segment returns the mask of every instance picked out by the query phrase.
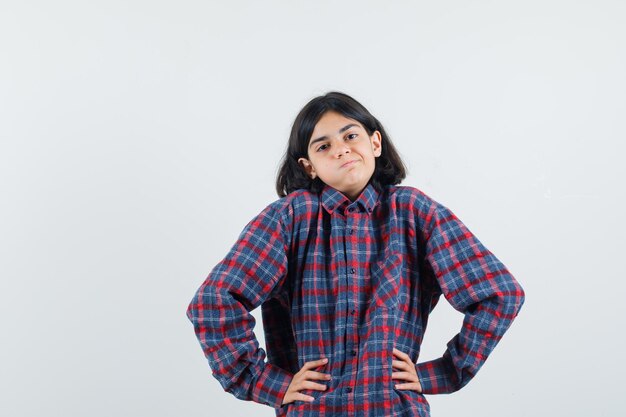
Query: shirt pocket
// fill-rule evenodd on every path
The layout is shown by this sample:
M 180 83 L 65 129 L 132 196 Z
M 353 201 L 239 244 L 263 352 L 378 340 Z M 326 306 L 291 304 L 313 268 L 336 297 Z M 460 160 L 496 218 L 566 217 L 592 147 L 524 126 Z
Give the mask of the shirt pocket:
M 398 253 L 393 253 L 385 256 L 382 260 L 372 263 L 370 267 L 372 293 L 369 308 L 370 310 L 383 309 L 394 309 L 398 308 L 401 281 L 402 265 L 402 256 Z

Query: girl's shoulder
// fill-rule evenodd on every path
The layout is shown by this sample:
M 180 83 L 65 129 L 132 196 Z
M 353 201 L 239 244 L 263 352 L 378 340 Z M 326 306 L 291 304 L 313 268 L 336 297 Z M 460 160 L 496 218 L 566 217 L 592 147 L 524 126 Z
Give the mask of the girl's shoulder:
M 405 207 L 419 210 L 420 211 L 428 211 L 435 206 L 439 205 L 439 203 L 420 189 L 414 186 L 400 185 L 392 185 L 387 187 L 386 192 L 383 197 L 390 203 L 395 205 L 399 204 Z
M 274 201 L 267 206 L 265 210 L 270 210 L 275 212 L 281 216 L 292 216 L 297 213 L 305 211 L 316 210 L 319 203 L 319 195 L 306 189 L 298 189 Z

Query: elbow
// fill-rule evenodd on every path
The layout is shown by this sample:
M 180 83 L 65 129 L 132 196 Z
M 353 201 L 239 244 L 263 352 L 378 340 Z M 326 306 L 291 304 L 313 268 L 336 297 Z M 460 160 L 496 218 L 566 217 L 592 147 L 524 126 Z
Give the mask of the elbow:
M 506 273 L 499 276 L 498 289 L 493 295 L 492 301 L 495 303 L 494 307 L 496 310 L 496 316 L 503 319 L 512 320 L 517 316 L 525 301 L 525 291 L 510 273 Z
M 525 292 L 522 288 L 520 285 L 517 296 L 519 308 L 524 304 L 525 300 Z
M 503 297 L 503 301 L 505 305 L 505 311 L 513 317 L 517 316 L 521 309 L 525 301 L 525 291 L 517 281 L 511 276 L 511 283 L 509 289 Z
M 193 322 L 193 314 L 192 309 L 193 303 L 190 303 L 187 307 L 186 311 L 186 315 L 189 320 Z

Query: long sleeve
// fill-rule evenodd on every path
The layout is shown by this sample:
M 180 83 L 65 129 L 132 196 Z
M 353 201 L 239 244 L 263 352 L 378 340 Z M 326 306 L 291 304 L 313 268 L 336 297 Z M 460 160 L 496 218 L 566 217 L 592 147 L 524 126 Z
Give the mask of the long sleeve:
M 288 244 L 286 231 L 278 211 L 271 204 L 248 223 L 225 258 L 214 267 L 197 291 L 187 309 L 187 316 L 193 324 L 196 335 L 215 377 L 226 391 L 243 400 L 253 401 L 279 408 L 293 375 L 275 365 L 265 362 L 266 352 L 261 348 L 253 331 L 256 319 L 249 313 L 264 302 L 281 285 L 287 273 Z
M 464 317 L 461 330 L 449 341 L 442 357 L 426 362 L 416 364 L 416 370 L 425 394 L 451 393 L 458 390 L 468 383 L 476 374 L 519 312 L 524 302 L 525 296 L 523 289 L 507 269 L 469 230 L 449 209 L 434 201 L 426 220 L 424 262 L 426 271 L 430 271 L 435 284 L 450 304 L 458 311 L 463 313 Z

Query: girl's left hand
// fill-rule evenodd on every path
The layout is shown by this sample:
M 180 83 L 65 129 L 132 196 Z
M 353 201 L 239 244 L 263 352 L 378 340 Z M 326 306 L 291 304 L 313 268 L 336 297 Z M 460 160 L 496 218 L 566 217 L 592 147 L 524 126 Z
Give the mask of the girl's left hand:
M 393 347 L 393 354 L 401 360 L 393 360 L 392 363 L 393 368 L 401 369 L 404 372 L 392 372 L 392 379 L 400 379 L 410 382 L 396 384 L 394 388 L 404 390 L 415 390 L 420 393 L 423 391 L 417 375 L 415 365 L 407 354 Z

